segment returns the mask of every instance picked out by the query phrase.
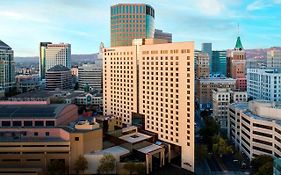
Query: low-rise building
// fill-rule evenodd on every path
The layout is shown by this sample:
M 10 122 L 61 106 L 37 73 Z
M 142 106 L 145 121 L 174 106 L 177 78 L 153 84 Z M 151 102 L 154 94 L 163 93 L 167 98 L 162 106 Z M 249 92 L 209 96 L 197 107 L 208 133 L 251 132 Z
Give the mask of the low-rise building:
M 228 125 L 228 137 L 239 150 L 247 155 L 250 160 L 259 155 L 269 155 L 275 157 L 281 157 L 281 119 L 280 115 L 281 111 L 281 104 L 268 101 L 255 100 L 247 103 L 234 103 L 229 106 Z
M 223 129 L 227 129 L 227 125 L 228 109 L 229 104 L 233 103 L 234 102 L 247 102 L 247 92 L 244 91 L 232 90 L 228 88 L 218 88 L 213 90 L 213 95 L 212 93 L 213 99 L 213 116 L 219 124 L 222 130 Z
M 39 75 L 35 75 L 37 74 L 33 75 L 18 75 L 15 77 L 16 81 L 17 92 L 20 93 L 28 92 L 29 91 L 38 90 L 40 87 L 40 80 Z
M 0 173 L 16 172 L 19 174 L 24 173 L 28 167 L 31 173 L 46 174 L 48 165 L 55 160 L 60 161 L 65 167 L 66 171 L 73 174 L 77 172 L 73 169 L 75 163 L 79 156 L 93 151 L 102 150 L 102 130 L 94 120 L 90 121 L 78 121 L 77 106 L 70 104 L 48 105 L 32 105 L 28 104 L 22 105 L 7 105 L 0 104 L 0 126 Z
M 204 78 L 198 79 L 196 81 L 196 89 L 195 93 L 196 101 L 200 106 L 200 108 L 201 110 L 208 109 L 212 108 L 212 92 L 214 89 L 221 88 L 226 88 L 235 89 L 236 80 L 231 78 L 217 77 L 212 77 L 208 78 Z
M 53 90 L 58 89 L 62 90 L 67 89 L 71 89 L 72 87 L 72 77 L 70 69 L 62 65 L 57 65 L 47 70 L 46 75 L 46 89 L 49 90 Z

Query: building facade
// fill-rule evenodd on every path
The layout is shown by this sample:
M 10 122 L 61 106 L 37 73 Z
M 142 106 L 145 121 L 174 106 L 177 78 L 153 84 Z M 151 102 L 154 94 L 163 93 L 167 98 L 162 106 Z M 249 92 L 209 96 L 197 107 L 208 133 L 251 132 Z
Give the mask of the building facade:
M 247 90 L 248 96 L 254 99 L 260 99 L 274 101 L 281 101 L 281 69 L 267 68 L 269 69 L 247 69 Z
M 247 92 L 245 91 L 241 91 L 233 90 L 226 88 L 216 88 L 218 89 L 214 89 L 212 94 L 213 98 L 213 103 L 212 101 L 213 107 L 213 116 L 220 126 L 221 129 L 227 129 L 228 123 L 227 124 L 228 112 L 228 107 L 231 103 L 238 102 L 247 102 Z
M 62 90 L 67 89 L 71 89 L 72 87 L 72 77 L 70 69 L 62 65 L 57 65 L 49 69 L 46 73 L 46 90 L 54 90 L 58 88 L 58 89 Z
M 154 38 L 157 39 L 163 39 L 168 41 L 168 43 L 172 43 L 172 34 L 170 33 L 163 32 L 162 30 L 156 29 L 155 28 Z
M 215 74 L 219 74 L 224 76 L 228 75 L 226 73 L 226 51 L 213 51 L 212 54 L 212 72 L 210 73 Z
M 144 126 L 145 130 L 158 134 L 158 140 L 169 143 L 180 147 L 181 153 L 181 164 L 182 168 L 194 171 L 194 77 L 194 43 L 190 42 L 168 43 L 164 40 L 142 39 L 133 40 L 133 46 L 104 48 L 103 77 L 104 82 L 103 91 L 104 114 L 116 116 L 118 124 L 132 125 L 135 117 L 141 117 L 144 121 Z
M 268 51 L 267 54 L 267 67 L 270 68 L 281 68 L 281 50 L 272 49 Z
M 40 66 L 39 65 L 40 71 L 40 75 L 41 79 L 45 79 L 45 75 L 47 71 L 48 70 L 53 67 L 57 65 L 62 65 L 70 69 L 71 69 L 71 45 L 67 43 L 54 44 L 47 42 L 42 42 L 44 43 L 40 43 L 40 56 L 39 60 Z
M 196 54 L 195 55 L 196 62 L 195 67 L 195 77 L 198 78 L 208 78 L 210 75 L 210 61 L 209 57 L 207 53 L 198 53 Z
M 132 40 L 136 38 L 153 38 L 154 36 L 155 28 L 154 24 L 155 12 L 153 8 L 149 5 L 145 4 L 118 4 L 111 7 L 111 47 L 122 46 L 132 46 Z
M 228 136 L 236 147 L 242 152 L 251 160 L 258 155 L 269 155 L 275 157 L 281 157 L 281 122 L 280 113 L 281 108 L 279 103 L 273 103 L 270 101 L 255 100 L 247 103 L 235 103 L 229 106 L 228 129 Z
M 87 85 L 88 86 L 93 89 L 100 90 L 102 89 L 102 65 L 100 64 L 83 64 L 83 65 L 78 67 L 78 78 L 79 88 L 82 89 Z
M 200 108 L 200 110 L 209 109 L 213 108 L 212 107 L 212 98 L 213 100 L 212 94 L 213 90 L 217 89 L 218 88 L 226 88 L 235 89 L 235 86 L 236 82 L 234 79 L 230 78 L 215 77 L 211 77 L 209 78 L 205 78 L 197 79 L 196 82 L 195 86 L 196 88 L 195 95 L 195 99 Z
M 212 43 L 202 43 L 202 46 L 201 51 L 208 54 L 209 58 L 210 66 L 210 72 L 214 71 L 212 69 L 213 65 L 212 64 Z
M 0 90 L 4 90 L 5 92 L 9 92 L 15 85 L 15 65 L 14 56 L 14 52 L 11 47 L 7 45 L 7 44 L 0 40 Z
M 230 77 L 236 79 L 236 89 L 245 90 L 246 90 L 247 86 L 246 83 L 246 52 L 243 47 L 242 44 L 240 37 L 238 37 L 236 43 L 234 50 L 232 50 L 227 58 L 227 77 Z
M 38 90 L 40 87 L 40 82 L 39 84 L 40 79 L 38 74 L 34 74 L 36 75 L 18 75 L 15 77 L 16 81 L 17 92 L 20 93 L 28 92 L 29 91 Z
M 28 169 L 30 173 L 47 174 L 48 170 L 48 165 L 55 160 L 60 161 L 65 167 L 65 171 L 75 175 L 74 165 L 79 156 L 88 153 L 102 149 L 102 130 L 95 121 L 90 122 L 84 121 L 77 122 L 78 118 L 77 106 L 64 104 L 50 105 L 31 104 L 13 105 L 1 104 L 0 108 L 2 112 L 0 115 L 0 134 L 1 138 L 0 143 L 0 173 L 7 173 L 24 174 L 24 170 Z M 70 122 L 75 123 L 73 126 L 69 125 Z

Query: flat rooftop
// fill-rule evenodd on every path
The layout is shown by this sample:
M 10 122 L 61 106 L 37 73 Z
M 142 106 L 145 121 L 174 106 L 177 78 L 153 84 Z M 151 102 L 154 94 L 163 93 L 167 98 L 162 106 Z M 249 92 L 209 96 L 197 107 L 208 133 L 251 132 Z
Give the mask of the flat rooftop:
M 100 155 L 109 154 L 121 156 L 125 155 L 130 153 L 130 151 L 122 147 L 118 146 L 113 146 L 115 147 L 112 147 L 102 150 L 86 154 L 89 155 Z
M 43 104 L 44 105 L 39 104 L 41 105 L 0 105 L 0 119 L 3 118 L 15 119 L 18 118 L 57 118 L 59 113 L 67 106 L 70 104 L 47 104 L 49 105 Z
M 133 144 L 139 142 L 146 140 L 152 137 L 153 136 L 151 136 L 137 132 L 138 133 L 127 134 L 129 135 L 124 135 L 118 138 L 123 140 L 125 141 Z
M 148 146 L 140 149 L 138 151 L 143 153 L 146 154 L 157 150 L 163 148 L 161 146 L 154 144 L 152 144 Z

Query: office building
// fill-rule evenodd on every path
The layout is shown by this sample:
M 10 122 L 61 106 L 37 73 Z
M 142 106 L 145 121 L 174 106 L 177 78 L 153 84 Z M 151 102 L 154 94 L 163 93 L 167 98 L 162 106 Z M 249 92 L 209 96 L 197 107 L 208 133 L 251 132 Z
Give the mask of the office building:
M 17 174 L 26 174 L 23 172 L 27 171 L 31 174 L 47 174 L 50 162 L 55 160 L 60 161 L 65 167 L 67 173 L 75 174 L 74 165 L 79 156 L 88 153 L 102 149 L 102 130 L 94 120 L 90 121 L 78 121 L 78 109 L 76 105 L 70 104 L 44 105 L 35 103 L 33 104 L 26 104 L 22 103 L 21 105 L 0 103 L 0 108 L 1 112 L 0 117 L 0 154 L 0 173 L 4 173 L 8 174 L 12 173 Z
M 154 24 L 155 12 L 151 6 L 147 4 L 118 4 L 111 7 L 111 47 L 122 46 L 132 46 L 132 40 L 136 38 L 153 38 L 154 36 L 155 28 Z
M 6 92 L 9 92 L 15 85 L 15 65 L 14 56 L 14 52 L 11 47 L 7 45 L 7 44 L 0 40 L 0 89 L 2 89 Z
M 246 90 L 247 86 L 246 77 L 246 53 L 242 45 L 242 43 L 240 37 L 238 37 L 236 43 L 234 50 L 231 51 L 227 58 L 227 77 L 230 77 L 236 79 L 236 89 L 245 90 Z
M 46 73 L 46 90 L 54 90 L 58 88 L 58 89 L 62 90 L 67 89 L 71 89 L 72 87 L 72 77 L 70 69 L 62 65 L 57 65 L 49 69 Z
M 213 103 L 213 116 L 220 126 L 221 129 L 227 129 L 228 123 L 227 125 L 228 109 L 229 104 L 236 102 L 247 102 L 247 93 L 246 91 L 242 91 L 232 90 L 228 88 L 216 88 L 218 89 L 214 89 L 212 93 L 213 100 L 212 105 Z
M 103 92 L 104 114 L 116 116 L 118 125 L 133 125 L 136 118 L 142 118 L 144 129 L 157 134 L 160 141 L 165 142 L 177 147 L 180 151 L 181 157 L 181 167 L 194 172 L 194 77 L 194 42 L 189 42 L 169 43 L 165 40 L 153 39 L 137 39 L 133 41 L 133 46 L 113 47 L 104 49 L 103 76 Z
M 155 28 L 154 38 L 157 39 L 163 39 L 168 41 L 168 43 L 172 43 L 172 34 L 170 33 L 163 32 L 162 30 L 156 29 Z
M 247 69 L 247 90 L 248 96 L 254 99 L 260 99 L 274 101 L 281 101 L 281 68 L 268 68 L 266 69 Z
M 268 51 L 267 54 L 267 67 L 270 68 L 281 68 L 281 50 L 272 49 Z
M 219 74 L 226 77 L 227 73 L 226 75 L 226 51 L 213 51 L 212 54 L 212 70 L 211 74 Z
M 195 77 L 198 78 L 206 78 L 210 76 L 210 67 L 209 62 L 210 64 L 209 60 L 210 61 L 209 57 L 207 53 L 202 53 L 204 52 L 195 54 L 196 63 L 195 64 Z
M 201 51 L 208 54 L 209 58 L 210 62 L 209 60 L 210 64 L 210 72 L 214 71 L 212 69 L 213 65 L 212 64 L 213 61 L 212 60 L 212 43 L 202 43 L 202 46 Z
M 196 87 L 195 95 L 195 99 L 199 106 L 200 106 L 200 110 L 209 109 L 213 108 L 212 107 L 212 91 L 218 88 L 226 88 L 235 89 L 236 80 L 235 82 L 235 80 L 231 78 L 219 77 L 211 77 L 209 78 L 205 78 L 197 79 L 196 82 L 195 89 Z
M 40 82 L 39 84 L 40 79 L 38 74 L 33 74 L 35 75 L 18 75 L 15 77 L 16 81 L 16 85 L 17 91 L 18 93 L 22 93 L 30 91 L 37 90 L 40 88 Z
M 82 89 L 86 86 L 89 86 L 89 88 L 99 90 L 103 89 L 102 88 L 102 65 L 98 64 L 83 64 L 83 65 L 78 67 L 78 78 L 79 88 Z
M 41 42 L 40 45 L 40 56 L 39 61 L 40 67 L 39 65 L 40 73 L 40 77 L 41 79 L 45 79 L 45 75 L 47 71 L 48 70 L 53 67 L 57 65 L 62 65 L 70 69 L 71 69 L 71 45 L 66 43 L 54 44 L 47 42 Z
M 235 145 L 236 148 L 242 152 L 251 160 L 258 155 L 269 155 L 275 157 L 281 157 L 281 119 L 280 114 L 281 112 L 280 103 L 273 103 L 270 101 L 255 100 L 247 103 L 235 103 L 229 106 L 228 129 L 228 136 Z

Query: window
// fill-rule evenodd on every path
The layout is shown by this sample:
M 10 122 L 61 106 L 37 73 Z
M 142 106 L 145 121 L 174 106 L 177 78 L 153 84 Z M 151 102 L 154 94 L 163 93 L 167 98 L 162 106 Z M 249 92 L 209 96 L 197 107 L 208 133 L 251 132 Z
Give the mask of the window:
M 49 136 L 50 134 L 51 133 L 47 132 L 46 131 L 45 136 Z
M 32 121 L 24 121 L 24 126 L 32 126 Z
M 38 132 L 34 132 L 34 136 L 38 136 Z
M 75 137 L 75 141 L 79 141 L 79 137 Z

